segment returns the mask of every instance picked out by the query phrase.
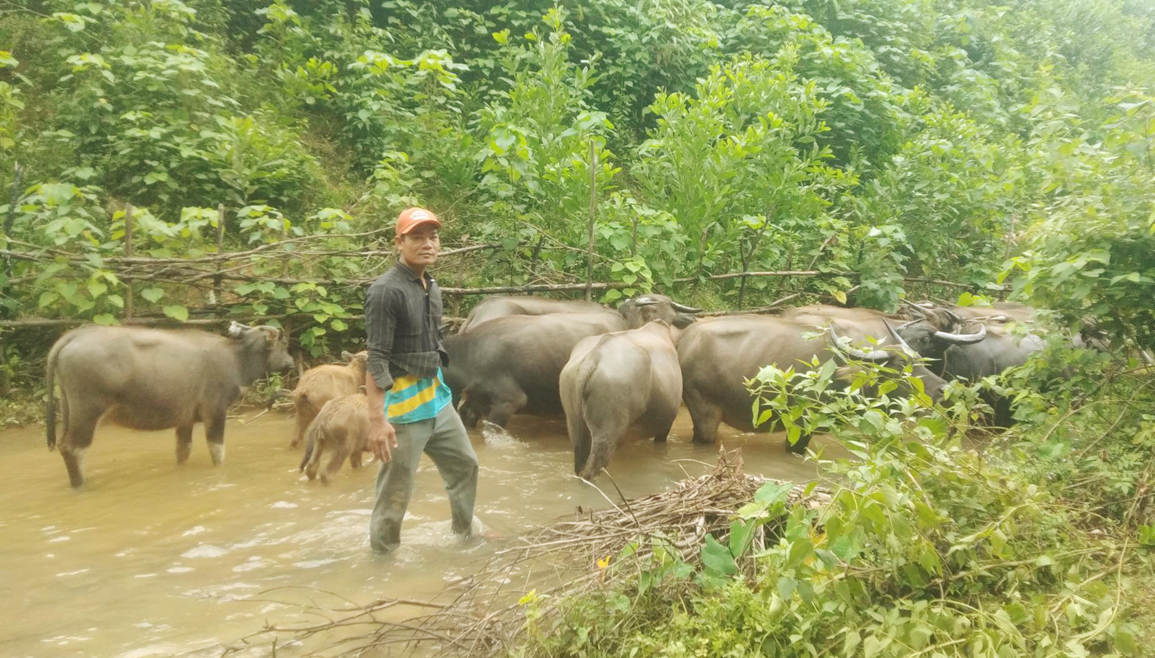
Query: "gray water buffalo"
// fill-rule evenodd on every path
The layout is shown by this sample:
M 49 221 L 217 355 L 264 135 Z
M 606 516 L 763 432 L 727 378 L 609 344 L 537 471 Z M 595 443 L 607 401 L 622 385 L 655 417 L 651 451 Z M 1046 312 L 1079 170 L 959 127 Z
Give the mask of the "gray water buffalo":
M 484 299 L 473 308 L 458 331 L 463 332 L 483 323 L 497 318 L 517 315 L 532 316 L 560 313 L 594 313 L 603 312 L 612 313 L 613 310 L 595 302 L 582 300 L 557 300 L 532 296 L 516 297 L 497 296 Z
M 224 458 L 224 434 L 227 410 L 245 386 L 269 372 L 292 368 L 285 335 L 274 327 L 247 327 L 234 322 L 225 336 L 194 330 L 170 331 L 132 327 L 85 326 L 65 333 L 51 348 L 47 361 L 47 441 L 50 450 L 56 448 L 54 381 L 59 378 L 63 419 L 63 438 L 59 446 L 73 487 L 84 484 L 84 458 L 101 417 L 126 427 L 144 430 L 177 429 L 177 463 L 184 463 L 190 455 L 193 425 L 203 421 L 212 461 L 218 465 Z
M 1036 321 L 1036 308 L 1024 304 L 1011 302 L 996 302 L 989 306 L 941 306 L 926 301 L 918 304 L 906 303 L 907 307 L 914 317 L 929 320 L 941 329 L 957 329 L 959 325 L 967 321 L 977 320 L 986 323 L 1006 323 L 1012 321 L 1024 324 L 1030 324 Z
M 304 439 L 308 427 L 320 412 L 321 408 L 330 400 L 358 393 L 364 384 L 368 358 L 368 351 L 363 351 L 356 354 L 345 352 L 341 356 L 348 361 L 345 365 L 323 365 L 312 368 L 304 373 L 292 393 L 293 404 L 296 417 L 296 434 L 289 447 L 298 447 Z
M 361 393 L 335 398 L 325 403 L 308 428 L 306 446 L 300 468 L 311 482 L 317 476 L 322 456 L 328 450 L 332 455 L 325 469 L 320 475 L 323 483 L 328 484 L 348 457 L 352 468 L 360 468 L 368 437 L 370 421 L 367 396 Z
M 636 425 L 659 442 L 665 441 L 680 408 L 682 395 L 682 377 L 671 327 L 661 320 L 651 322 L 638 329 L 584 338 L 578 343 L 560 376 L 560 393 L 574 454 L 575 474 L 590 480 L 601 471 L 621 443 L 628 428 Z
M 887 323 L 900 320 L 899 316 L 887 315 L 877 310 L 862 308 L 850 308 L 822 305 L 812 305 L 786 310 L 781 317 L 819 327 L 832 323 L 841 334 L 855 336 L 871 336 L 877 339 L 885 337 L 888 332 Z M 907 345 L 922 357 L 933 358 L 952 346 L 974 344 L 983 341 L 986 336 L 986 327 L 980 324 L 974 332 L 961 332 L 962 323 L 949 321 L 941 325 L 939 321 L 948 317 L 944 315 L 933 319 L 926 316 L 920 316 L 902 323 L 897 328 L 897 332 Z
M 1033 321 L 1034 309 L 1025 305 L 1001 303 L 988 307 L 923 307 L 925 319 L 935 324 L 956 327 L 978 325 L 986 332 L 986 338 L 981 343 L 952 345 L 912 343 L 912 347 L 925 357 L 931 360 L 930 367 L 945 379 L 973 383 L 988 376 L 997 375 L 1010 368 L 1023 365 L 1033 353 L 1043 349 L 1045 343 L 1038 335 L 1031 333 L 1021 336 L 1013 334 L 1006 323 L 1013 322 L 1030 325 Z M 997 427 L 1007 427 L 1013 424 L 1012 401 L 1007 397 L 984 390 L 982 397 L 993 409 L 992 423 Z
M 676 302 L 668 296 L 657 294 L 648 294 L 627 300 L 618 306 L 618 311 L 626 320 L 630 329 L 636 329 L 654 320 L 660 320 L 678 329 L 683 329 L 696 321 L 696 314 L 701 313 L 702 309 L 685 306 Z
M 622 302 L 617 311 L 597 303 L 583 300 L 556 300 L 537 297 L 491 297 L 481 302 L 472 310 L 458 332 L 464 332 L 488 321 L 507 316 L 535 316 L 565 313 L 580 313 L 587 314 L 602 313 L 611 314 L 618 313 L 626 318 L 630 328 L 637 328 L 654 319 L 661 319 L 674 326 L 683 327 L 694 321 L 694 315 L 702 310 L 682 305 L 665 295 L 648 294 Z
M 828 322 L 827 330 L 819 329 L 812 323 L 789 318 L 767 316 L 739 315 L 694 324 L 686 330 L 677 346 L 683 378 L 683 397 L 693 419 L 695 443 L 715 443 L 718 425 L 723 422 L 742 431 L 772 432 L 776 424 L 771 422 L 755 428 L 751 405 L 752 399 L 743 382 L 755 376 L 764 366 L 773 365 L 783 369 L 793 366 L 799 371 L 808 371 L 815 356 L 821 362 L 834 358 L 841 362 L 843 352 L 855 359 L 884 362 L 900 368 L 916 356 L 903 345 L 900 337 L 887 322 L 882 322 L 884 334 L 879 337 L 841 321 Z M 938 398 L 945 383 L 943 379 L 916 363 L 912 371 L 923 383 L 925 392 L 933 398 Z M 848 337 L 856 347 L 841 350 L 831 346 L 833 339 L 839 335 Z M 803 437 L 795 446 L 786 446 L 798 453 L 805 449 L 809 437 Z M 877 346 L 870 346 L 865 339 L 873 335 L 879 342 Z
M 583 338 L 628 329 L 626 321 L 619 313 L 571 313 L 530 316 L 519 315 L 494 319 L 449 337 L 444 341 L 450 363 L 444 371 L 446 383 L 452 391 L 463 422 L 473 428 L 482 417 L 499 426 L 505 426 L 512 414 L 519 412 L 542 415 L 562 413 L 559 392 L 559 376 L 576 344 Z

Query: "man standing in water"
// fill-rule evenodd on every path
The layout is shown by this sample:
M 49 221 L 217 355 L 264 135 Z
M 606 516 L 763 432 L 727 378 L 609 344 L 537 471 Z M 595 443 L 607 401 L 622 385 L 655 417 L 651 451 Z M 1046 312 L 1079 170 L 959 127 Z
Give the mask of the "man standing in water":
M 440 221 L 428 210 L 410 207 L 397 216 L 395 242 L 399 255 L 397 264 L 377 279 L 368 290 L 365 307 L 369 358 L 365 383 L 370 409 L 370 434 L 367 447 L 382 461 L 376 480 L 376 498 L 370 521 L 370 544 L 375 551 L 391 552 L 399 546 L 401 525 L 410 499 L 414 478 L 422 453 L 429 454 L 444 480 L 451 508 L 453 533 L 467 539 L 471 531 L 479 464 L 460 418 L 451 403 L 451 395 L 440 368 L 448 364 L 448 356 L 439 338 L 442 309 L 440 289 L 426 270 L 435 262 L 440 248 L 439 235 Z

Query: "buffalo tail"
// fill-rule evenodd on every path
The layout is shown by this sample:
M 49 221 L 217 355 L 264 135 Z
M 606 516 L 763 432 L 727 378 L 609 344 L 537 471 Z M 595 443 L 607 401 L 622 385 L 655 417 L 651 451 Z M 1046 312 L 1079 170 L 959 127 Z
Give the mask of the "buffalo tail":
M 317 443 L 321 438 L 322 431 L 319 423 L 315 420 L 310 425 L 307 431 L 304 455 L 299 467 L 299 472 L 304 472 L 307 466 L 314 455 L 314 451 Z M 320 451 L 318 450 L 316 456 L 319 461 L 320 458 Z
M 574 473 L 580 476 L 590 455 L 591 449 L 591 436 L 585 416 L 586 387 L 596 367 L 596 355 L 589 353 L 579 366 L 573 386 L 569 387 L 567 398 L 564 402 L 568 431 L 574 451 Z
M 49 451 L 54 451 L 56 446 L 56 400 L 54 386 L 56 363 L 60 350 L 72 340 L 75 334 L 70 332 L 59 339 L 51 349 L 46 361 L 46 380 L 47 390 L 46 413 L 47 444 Z M 64 422 L 67 424 L 67 417 Z

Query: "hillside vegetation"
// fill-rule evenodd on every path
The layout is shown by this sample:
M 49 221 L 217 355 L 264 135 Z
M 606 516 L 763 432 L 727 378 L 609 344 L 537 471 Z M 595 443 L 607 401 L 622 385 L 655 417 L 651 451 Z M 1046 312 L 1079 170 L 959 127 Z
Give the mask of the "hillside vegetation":
M 728 541 L 708 536 L 694 565 L 652 557 L 628 574 L 612 587 L 565 604 L 561 617 L 538 617 L 545 599 L 527 596 L 523 654 L 555 656 L 1149 656 L 1153 645 L 1151 550 L 1155 545 L 1155 378 L 1135 355 L 1155 343 L 1155 5 L 1145 0 L 791 0 L 767 5 L 693 0 L 457 1 L 11 0 L 0 4 L 0 313 L 4 320 L 2 385 L 42 388 L 37 360 L 59 331 L 12 324 L 34 318 L 117 323 L 127 312 L 181 321 L 204 316 L 269 317 L 292 326 L 295 344 L 316 358 L 361 342 L 362 284 L 388 264 L 391 220 L 408 204 L 426 205 L 446 219 L 445 248 L 478 247 L 445 256 L 436 271 L 446 287 L 584 283 L 588 264 L 603 302 L 654 289 L 712 309 L 762 306 L 791 295 L 891 310 L 923 294 L 974 305 L 1005 295 L 1052 311 L 1054 327 L 1095 328 L 1111 339 L 1107 351 L 1069 350 L 1060 340 L 1020 374 L 986 384 L 1017 398 L 1019 426 L 979 444 L 964 440 L 981 407 L 974 390 L 958 387 L 944 408 L 918 396 L 907 402 L 826 396 L 821 373 L 794 384 L 815 394 L 789 412 L 798 424 L 842 437 L 861 460 L 832 466 L 833 502 L 822 510 L 786 510 L 767 497 L 742 509 Z M 795 375 L 768 370 L 752 387 L 766 408 L 782 402 L 777 390 Z M 781 526 L 778 544 L 755 553 L 742 537 L 767 524 Z M 125 258 L 126 211 L 131 205 L 134 259 Z M 710 278 L 740 272 L 804 272 L 794 276 Z M 219 217 L 224 217 L 222 251 L 247 254 L 216 261 Z M 592 213 L 596 248 L 586 253 Z

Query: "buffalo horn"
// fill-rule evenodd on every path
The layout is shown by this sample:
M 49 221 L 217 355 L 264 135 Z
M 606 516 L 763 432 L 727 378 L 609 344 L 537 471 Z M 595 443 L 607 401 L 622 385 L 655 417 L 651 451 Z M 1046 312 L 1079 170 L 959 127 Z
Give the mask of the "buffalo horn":
M 886 326 L 888 333 L 901 347 L 907 355 L 917 358 L 918 354 L 913 350 L 897 332 L 893 326 L 885 319 L 883 319 L 884 325 Z
M 673 301 L 672 304 L 673 308 L 681 312 L 691 314 L 696 314 L 704 311 L 704 309 L 686 306 Z
M 643 307 L 655 305 L 659 303 L 659 301 L 645 296 L 632 300 L 636 306 Z
M 882 361 L 890 358 L 890 354 L 884 350 L 873 350 L 867 352 L 849 345 L 842 347 L 839 341 L 839 337 L 832 325 L 828 327 L 828 331 L 833 341 L 851 357 L 858 360 L 869 361 Z
M 937 339 L 956 344 L 971 344 L 980 342 L 986 337 L 986 325 L 980 324 L 979 332 L 969 334 L 962 334 L 939 331 L 936 331 L 934 335 Z
M 918 315 L 920 319 L 927 317 L 927 309 L 919 305 L 904 299 L 905 300 L 901 300 L 903 304 L 907 306 Z

